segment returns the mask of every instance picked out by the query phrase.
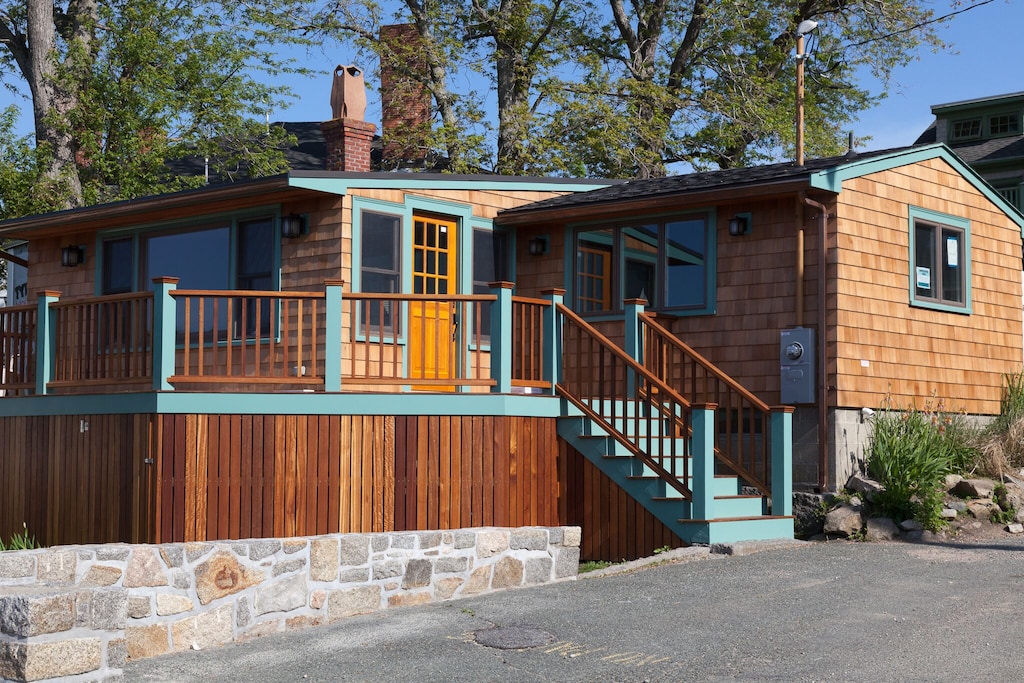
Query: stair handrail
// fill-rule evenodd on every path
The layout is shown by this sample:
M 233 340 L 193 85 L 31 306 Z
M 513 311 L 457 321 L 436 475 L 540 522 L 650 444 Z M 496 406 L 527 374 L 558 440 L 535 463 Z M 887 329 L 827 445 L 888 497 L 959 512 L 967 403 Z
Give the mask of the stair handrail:
M 564 304 L 557 303 L 556 312 L 585 333 L 616 358 L 654 390 L 637 391 L 637 395 L 665 418 L 669 419 L 677 428 L 681 428 L 688 441 L 691 434 L 689 419 L 691 403 Z M 609 435 L 657 474 L 660 479 L 680 493 L 687 500 L 692 500 L 692 490 L 685 483 L 689 475 L 689 467 L 685 451 L 680 458 L 675 452 L 675 438 L 669 435 L 671 470 L 667 469 L 651 455 L 651 432 L 647 430 L 648 450 L 644 449 L 629 436 L 615 426 L 614 409 L 610 418 L 596 411 L 566 384 L 563 377 L 556 383 L 555 391 L 574 405 L 588 417 L 601 425 Z M 681 473 L 674 471 L 679 461 L 683 464 Z M 618 398 L 628 400 L 624 390 Z M 638 434 L 635 438 L 639 441 L 641 438 Z M 563 354 L 567 351 L 563 344 Z
M 753 471 L 754 459 L 750 457 L 750 467 L 731 455 L 731 448 L 724 448 L 721 439 L 732 437 L 730 432 L 716 434 L 715 457 L 765 495 L 771 496 L 771 477 L 770 473 L 771 459 L 768 447 L 770 440 L 771 408 L 760 399 L 656 321 L 651 313 L 643 312 L 638 315 L 641 325 L 660 339 L 686 356 L 742 399 L 749 403 L 750 407 L 762 415 L 763 432 L 760 458 L 763 475 L 758 475 Z M 731 401 L 724 402 L 715 400 L 720 409 L 731 406 Z M 660 378 L 667 382 L 667 378 Z

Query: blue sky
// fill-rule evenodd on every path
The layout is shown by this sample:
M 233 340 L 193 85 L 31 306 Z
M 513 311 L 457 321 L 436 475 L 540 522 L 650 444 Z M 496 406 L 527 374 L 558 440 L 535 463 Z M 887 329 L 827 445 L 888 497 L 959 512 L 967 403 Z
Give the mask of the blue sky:
M 911 144 L 933 119 L 929 109 L 932 105 L 1006 93 L 1024 91 L 1020 68 L 1017 64 L 1024 16 L 1024 0 L 995 0 L 957 15 L 940 33 L 953 46 L 952 50 L 936 53 L 926 50 L 919 53 L 915 61 L 895 72 L 889 96 L 874 108 L 863 113 L 852 129 L 858 137 L 871 136 L 871 141 L 864 145 L 864 149 L 879 149 Z M 291 84 L 299 99 L 290 108 L 270 113 L 274 120 L 299 121 L 322 120 L 330 117 L 329 97 L 332 76 L 325 74 Z M 351 64 L 353 54 L 336 46 L 325 54 L 318 50 L 302 55 L 310 67 L 327 71 L 337 64 Z M 368 94 L 367 120 L 379 123 L 380 109 L 379 100 L 372 88 Z M 933 0 L 937 15 L 950 11 L 948 0 Z M 862 74 L 863 82 L 876 91 L 881 88 L 868 71 Z M 0 90 L 0 107 L 15 101 L 9 93 Z M 21 132 L 28 134 L 31 130 L 31 119 L 29 115 L 22 118 Z M 22 111 L 29 112 L 29 106 L 24 102 Z

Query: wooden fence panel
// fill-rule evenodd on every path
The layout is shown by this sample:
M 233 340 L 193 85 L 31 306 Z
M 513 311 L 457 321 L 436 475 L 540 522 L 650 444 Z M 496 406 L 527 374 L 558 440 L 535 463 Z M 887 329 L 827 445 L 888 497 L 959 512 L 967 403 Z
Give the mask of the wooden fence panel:
M 65 415 L 61 416 L 0 417 L 0 438 L 5 445 L 0 458 L 0 535 L 6 540 L 13 534 L 22 532 L 24 526 L 43 545 L 119 542 L 149 542 L 152 537 L 152 515 L 143 507 L 151 501 L 152 466 L 145 463 L 150 454 L 150 417 L 146 415 Z

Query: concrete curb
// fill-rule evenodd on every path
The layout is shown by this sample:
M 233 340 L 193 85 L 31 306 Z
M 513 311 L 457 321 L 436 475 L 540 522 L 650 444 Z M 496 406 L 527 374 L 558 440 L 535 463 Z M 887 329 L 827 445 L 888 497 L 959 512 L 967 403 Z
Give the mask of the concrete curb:
M 810 542 L 793 539 L 775 539 L 762 541 L 745 541 L 729 543 L 719 543 L 708 546 L 692 546 L 674 549 L 648 557 L 616 564 L 602 569 L 579 574 L 578 579 L 599 578 L 627 573 L 641 569 L 666 564 L 672 564 L 709 559 L 719 559 L 725 556 L 741 556 L 775 550 L 810 546 Z

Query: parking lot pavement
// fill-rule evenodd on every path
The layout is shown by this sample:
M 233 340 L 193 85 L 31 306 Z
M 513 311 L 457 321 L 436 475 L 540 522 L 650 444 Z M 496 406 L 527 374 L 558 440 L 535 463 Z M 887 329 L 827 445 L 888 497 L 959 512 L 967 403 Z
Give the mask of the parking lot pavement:
M 940 543 L 817 543 L 741 556 L 715 556 L 688 562 L 650 566 L 629 572 L 345 619 L 331 625 L 269 636 L 208 651 L 183 653 L 131 663 L 124 669 L 126 681 L 678 681 L 688 680 L 807 681 L 899 681 L 1014 680 L 1022 677 L 1019 659 L 1019 617 L 1024 580 L 1024 540 L 1009 537 L 990 543 L 967 545 Z

